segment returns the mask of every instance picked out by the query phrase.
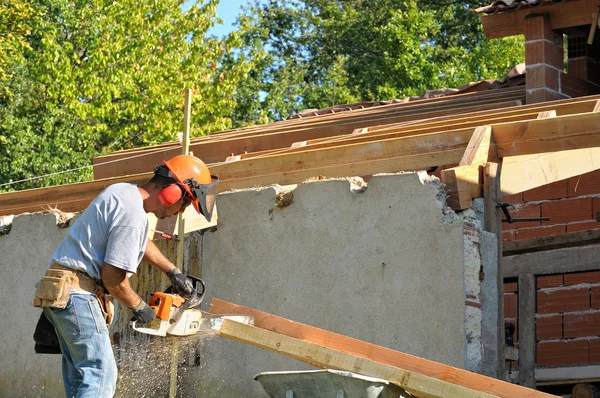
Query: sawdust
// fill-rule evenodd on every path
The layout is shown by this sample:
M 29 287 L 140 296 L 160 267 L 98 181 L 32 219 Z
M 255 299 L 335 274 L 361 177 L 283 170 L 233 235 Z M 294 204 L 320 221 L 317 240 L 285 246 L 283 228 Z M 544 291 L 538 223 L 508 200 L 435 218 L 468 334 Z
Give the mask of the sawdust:
M 115 356 L 119 371 L 119 375 L 115 397 L 120 398 L 138 397 L 142 398 L 165 397 L 169 396 L 171 380 L 171 363 L 176 357 L 178 370 L 178 384 L 183 369 L 200 366 L 200 347 L 203 340 L 214 338 L 215 334 L 199 333 L 192 336 L 181 337 L 169 336 L 165 337 L 147 336 L 136 333 L 128 338 L 126 342 L 122 341 L 116 349 Z
M 60 228 L 65 228 L 69 227 L 70 223 L 74 216 L 74 213 L 65 212 L 55 207 L 45 206 L 44 211 L 39 213 L 50 213 L 55 215 L 57 219 L 57 226 Z

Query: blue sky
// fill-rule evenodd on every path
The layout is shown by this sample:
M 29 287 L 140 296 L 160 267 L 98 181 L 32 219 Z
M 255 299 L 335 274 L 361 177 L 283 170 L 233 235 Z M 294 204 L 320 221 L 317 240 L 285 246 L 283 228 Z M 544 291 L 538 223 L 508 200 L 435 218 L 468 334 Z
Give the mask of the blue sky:
M 217 9 L 217 14 L 223 21 L 223 25 L 215 25 L 209 32 L 210 34 L 214 34 L 220 37 L 221 36 L 228 33 L 232 30 L 232 25 L 235 21 L 241 10 L 241 6 L 248 4 L 248 0 L 221 0 L 219 5 Z
M 220 37 L 228 33 L 233 29 L 233 25 L 241 11 L 241 7 L 248 4 L 250 0 L 220 0 L 217 10 L 217 16 L 223 20 L 223 24 L 216 25 L 208 31 L 209 34 L 213 34 Z M 189 2 L 187 2 L 181 7 L 185 11 L 189 6 Z

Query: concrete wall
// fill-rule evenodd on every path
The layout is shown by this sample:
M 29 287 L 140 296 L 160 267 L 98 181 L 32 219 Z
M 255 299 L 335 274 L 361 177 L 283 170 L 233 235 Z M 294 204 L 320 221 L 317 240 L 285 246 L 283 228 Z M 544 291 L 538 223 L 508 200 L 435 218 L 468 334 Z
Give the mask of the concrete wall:
M 33 293 L 35 289 L 34 285 L 41 277 L 48 266 L 51 255 L 68 230 L 57 227 L 58 217 L 53 214 L 20 215 L 14 218 L 8 234 L 4 235 L 0 234 L 0 269 L 2 273 L 0 280 L 0 313 L 2 338 L 0 344 L 0 397 L 55 397 L 64 396 L 61 372 L 61 355 L 37 355 L 34 351 L 33 333 L 42 310 L 32 306 Z M 4 223 L 11 221 L 5 216 Z
M 363 190 L 344 180 L 317 181 L 301 184 L 289 194 L 279 196 L 276 188 L 265 188 L 221 194 L 219 198 L 219 225 L 215 231 L 188 237 L 202 264 L 189 259 L 185 268 L 196 271 L 200 265 L 209 292 L 202 309 L 207 309 L 213 296 L 363 340 L 454 366 L 478 370 L 481 364 L 481 316 L 479 306 L 479 286 L 474 285 L 480 265 L 478 233 L 463 234 L 463 225 L 469 225 L 471 232 L 479 227 L 475 215 L 457 216 L 444 207 L 439 182 L 422 182 L 416 173 L 374 176 Z M 30 306 L 34 284 L 42 275 L 50 256 L 66 231 L 57 227 L 54 215 L 23 215 L 14 218 L 10 233 L 0 236 L 0 267 L 4 276 L 0 281 L 0 297 L 5 305 L 0 308 L 3 337 L 0 352 L 9 353 L 0 358 L 0 396 L 61 397 L 60 356 L 34 355 L 32 336 L 40 311 Z M 301 362 L 236 342 L 216 337 L 185 342 L 187 359 L 179 370 L 179 396 L 230 397 L 264 397 L 265 393 L 253 377 L 263 371 L 311 369 Z M 161 366 L 140 352 L 128 357 L 135 369 L 122 372 L 117 396 L 130 396 L 135 391 L 155 391 L 147 377 L 140 377 L 149 368 L 160 368 L 159 376 L 149 378 L 168 390 L 170 351 L 161 347 Z M 140 340 L 123 328 L 116 351 L 119 361 L 127 356 L 127 347 L 152 348 L 157 341 Z M 139 280 L 152 281 L 154 277 L 144 277 L 148 267 L 142 267 Z M 123 314 L 119 327 L 125 328 L 127 314 Z M 476 304 L 465 306 L 465 299 Z
M 269 188 L 224 194 L 219 197 L 219 224 L 216 232 L 205 235 L 203 258 L 203 277 L 210 289 L 208 299 L 215 297 L 377 344 L 458 367 L 465 366 L 465 297 L 463 277 L 463 232 L 461 219 L 445 217 L 437 186 L 422 183 L 417 174 L 373 176 L 364 192 L 352 191 L 349 181 L 337 180 L 303 183 L 296 188 L 286 207 L 276 207 L 276 189 Z M 309 368 L 300 362 L 236 342 L 219 339 L 203 341 L 201 367 L 195 372 L 190 369 L 187 378 L 200 395 L 217 397 L 264 396 L 260 385 L 252 379 L 258 372 Z

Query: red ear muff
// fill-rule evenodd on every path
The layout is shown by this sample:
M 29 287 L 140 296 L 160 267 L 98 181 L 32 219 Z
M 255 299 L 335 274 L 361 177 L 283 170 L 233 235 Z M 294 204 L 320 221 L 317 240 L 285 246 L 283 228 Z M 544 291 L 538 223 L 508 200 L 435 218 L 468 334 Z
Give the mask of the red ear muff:
M 170 206 L 174 204 L 182 198 L 183 194 L 183 190 L 176 184 L 172 184 L 165 187 L 159 192 L 158 197 L 161 204 L 165 206 Z

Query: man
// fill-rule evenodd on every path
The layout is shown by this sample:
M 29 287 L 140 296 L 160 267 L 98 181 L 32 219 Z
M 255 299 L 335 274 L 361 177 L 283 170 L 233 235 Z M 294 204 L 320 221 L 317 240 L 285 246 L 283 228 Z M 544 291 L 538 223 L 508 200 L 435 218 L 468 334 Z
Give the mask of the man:
M 77 219 L 53 255 L 51 266 L 36 289 L 36 300 L 43 308 L 44 314 L 56 330 L 63 357 L 63 379 L 67 397 L 113 397 L 116 388 L 117 370 L 103 310 L 100 304 L 98 286 L 102 285 L 123 306 L 131 309 L 136 321 L 143 324 L 155 319 L 155 313 L 131 288 L 128 276 L 135 272 L 142 259 L 149 262 L 168 275 L 178 294 L 189 295 L 193 289 L 192 282 L 166 258 L 149 238 L 147 213 L 152 213 L 161 220 L 183 211 L 190 204 L 210 222 L 216 197 L 218 179 L 211 175 L 206 165 L 199 159 L 190 155 L 179 155 L 155 168 L 154 176 L 142 186 L 119 183 L 110 186 L 100 193 Z M 60 289 L 64 280 L 70 281 L 66 295 L 52 294 Z

